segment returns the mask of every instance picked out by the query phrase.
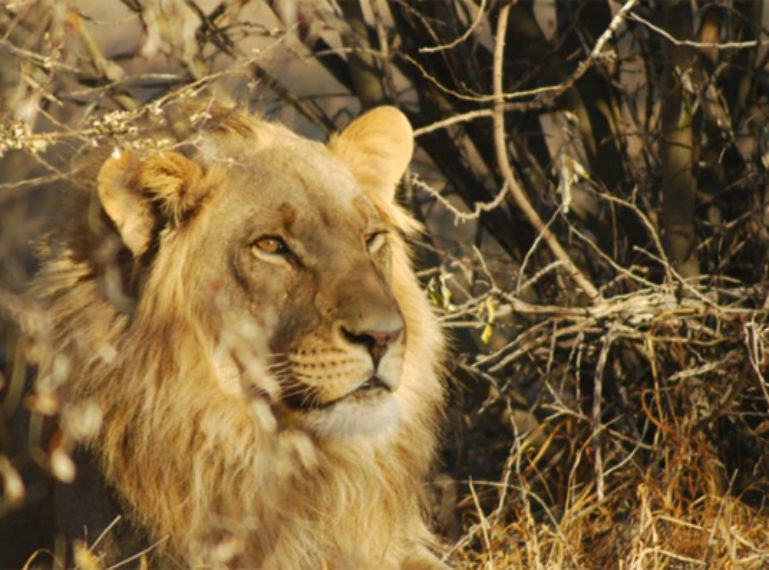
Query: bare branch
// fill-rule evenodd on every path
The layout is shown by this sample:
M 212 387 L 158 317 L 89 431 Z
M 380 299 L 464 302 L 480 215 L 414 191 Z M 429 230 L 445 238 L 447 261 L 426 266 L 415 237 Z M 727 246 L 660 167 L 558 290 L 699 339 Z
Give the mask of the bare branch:
M 591 300 L 597 299 L 600 295 L 597 289 L 577 267 L 532 206 L 520 185 L 518 183 L 509 164 L 507 152 L 504 122 L 504 99 L 502 95 L 502 71 L 505 36 L 510 5 L 505 5 L 500 11 L 495 42 L 493 78 L 494 82 L 494 91 L 498 94 L 494 108 L 494 137 L 498 166 L 516 202 L 537 232 L 541 234 L 555 257 L 561 261 L 568 274 L 574 279 Z

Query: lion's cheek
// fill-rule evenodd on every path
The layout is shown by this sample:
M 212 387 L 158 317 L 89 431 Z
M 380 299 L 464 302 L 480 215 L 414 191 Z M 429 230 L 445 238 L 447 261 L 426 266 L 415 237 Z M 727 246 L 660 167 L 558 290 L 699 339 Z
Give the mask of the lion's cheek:
M 319 330 L 324 330 L 323 324 L 314 305 L 303 300 L 301 292 L 296 289 L 289 289 L 287 296 L 281 305 L 281 309 L 274 312 L 275 316 L 264 330 L 269 331 L 269 349 L 274 354 L 286 354 L 298 348 L 296 339 L 305 339 L 313 336 Z
M 389 386 L 392 391 L 396 391 L 400 385 L 403 372 L 403 368 L 404 362 L 403 358 L 404 354 L 404 344 L 396 344 L 390 348 L 377 367 L 376 374 Z

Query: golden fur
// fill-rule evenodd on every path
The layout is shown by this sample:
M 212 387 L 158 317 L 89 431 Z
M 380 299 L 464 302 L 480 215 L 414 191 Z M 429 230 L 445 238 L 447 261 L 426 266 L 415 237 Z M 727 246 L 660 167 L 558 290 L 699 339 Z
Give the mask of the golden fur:
M 66 441 L 85 440 L 131 521 L 153 541 L 162 539 L 162 559 L 191 567 L 382 569 L 443 568 L 429 549 L 434 541 L 423 520 L 422 484 L 433 457 L 443 395 L 437 370 L 442 348 L 442 334 L 412 270 L 403 237 L 417 226 L 393 201 L 394 189 L 412 155 L 412 132 L 403 114 L 386 106 L 363 116 L 325 146 L 300 137 L 279 125 L 213 107 L 197 113 L 201 124 L 171 148 L 150 152 L 117 150 L 103 161 L 80 226 L 54 241 L 30 293 L 52 322 L 49 349 L 42 349 L 40 391 L 55 390 L 61 399 Z M 101 428 L 91 436 L 76 428 L 76 412 L 95 404 L 101 409 Z M 371 391 L 362 382 L 381 375 Z

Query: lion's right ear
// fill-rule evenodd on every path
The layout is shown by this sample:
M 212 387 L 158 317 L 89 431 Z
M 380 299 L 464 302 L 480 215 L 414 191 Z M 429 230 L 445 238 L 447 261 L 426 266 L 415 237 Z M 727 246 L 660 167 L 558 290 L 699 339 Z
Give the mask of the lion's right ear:
M 141 161 L 128 152 L 116 150 L 103 164 L 97 178 L 98 195 L 103 208 L 115 225 L 123 241 L 136 258 L 148 250 L 158 216 L 177 227 L 196 210 L 205 193 L 203 186 L 199 183 L 203 176 L 202 168 L 179 153 L 168 151 Z
M 383 106 L 372 109 L 356 119 L 340 133 L 332 137 L 328 144 L 329 150 L 346 163 L 361 186 L 374 197 L 389 205 L 394 199 L 395 189 L 411 160 L 414 147 L 412 128 L 406 116 L 397 108 L 390 106 Z

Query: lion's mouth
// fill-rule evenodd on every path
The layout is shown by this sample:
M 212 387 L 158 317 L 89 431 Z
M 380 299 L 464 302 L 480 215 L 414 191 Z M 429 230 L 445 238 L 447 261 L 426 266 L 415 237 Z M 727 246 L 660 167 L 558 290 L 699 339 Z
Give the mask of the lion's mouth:
M 343 397 L 343 398 L 358 392 L 364 392 L 372 390 L 382 389 L 388 392 L 392 391 L 391 387 L 382 380 L 376 375 L 372 375 L 371 377 L 358 387 L 349 394 Z
M 307 411 L 328 409 L 344 401 L 348 401 L 358 397 L 370 397 L 379 392 L 383 393 L 388 392 L 392 392 L 392 388 L 384 381 L 376 375 L 373 375 L 360 385 L 339 397 L 326 401 L 322 401 L 317 397 L 304 397 L 300 398 L 292 397 L 288 397 L 284 398 L 285 403 L 295 409 Z
M 329 401 L 323 402 L 318 402 L 316 409 L 327 409 L 341 402 L 349 400 L 358 396 L 364 395 L 367 397 L 378 391 L 383 392 L 391 392 L 392 390 L 386 383 L 377 376 L 372 375 L 369 379 L 351 391 L 339 397 Z

